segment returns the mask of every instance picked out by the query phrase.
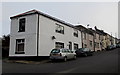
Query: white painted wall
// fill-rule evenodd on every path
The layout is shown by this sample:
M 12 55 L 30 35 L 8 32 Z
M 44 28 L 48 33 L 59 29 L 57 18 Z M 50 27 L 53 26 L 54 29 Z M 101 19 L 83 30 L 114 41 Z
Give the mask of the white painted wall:
M 62 24 L 50 19 L 45 17 L 41 15 L 40 16 L 40 33 L 39 38 L 40 36 L 40 40 L 39 43 L 40 41 L 39 48 L 39 56 L 49 56 L 50 52 L 54 47 L 55 49 L 55 42 L 60 42 L 64 43 L 64 47 L 67 48 L 69 48 L 67 46 L 70 40 L 72 43 L 72 44 L 77 43 L 78 45 L 79 43 L 79 47 L 83 47 L 81 45 L 81 33 L 82 32 L 78 31 L 78 37 L 74 37 L 73 35 L 74 29 L 65 25 Z M 55 32 L 56 24 L 54 23 L 57 23 L 63 26 L 64 26 L 64 34 L 57 33 Z M 51 37 L 54 36 L 57 38 L 54 40 L 52 40 Z M 74 45 L 71 46 L 73 47 L 71 48 L 74 48 Z
M 36 56 L 37 54 L 37 35 L 36 37 L 37 31 L 37 15 L 30 15 L 22 17 L 12 19 L 11 22 L 11 26 L 10 41 L 10 47 L 9 56 Z M 25 38 L 25 49 L 24 50 L 25 54 L 15 54 L 16 44 L 16 39 L 23 39 L 21 38 Z M 21 18 L 26 18 L 25 32 L 18 32 L 19 26 L 19 19 Z
M 74 29 L 68 26 L 62 24 L 50 19 L 45 17 L 41 15 L 39 15 L 39 47 L 38 45 L 39 52 L 39 56 L 49 56 L 50 52 L 54 47 L 55 49 L 55 42 L 60 42 L 64 43 L 64 47 L 67 48 L 68 48 L 67 46 L 70 40 L 72 43 L 72 49 L 74 49 L 74 43 L 77 43 L 79 46 L 79 48 L 83 47 L 81 45 L 81 33 L 82 32 L 78 31 L 78 37 L 76 37 L 73 35 Z M 37 56 L 37 34 L 38 16 L 37 14 L 35 15 L 30 15 L 24 16 L 25 19 L 26 17 L 26 23 L 25 32 L 18 32 L 19 26 L 18 28 L 19 24 L 19 19 L 23 17 L 17 18 L 11 20 L 11 25 L 10 42 L 10 49 L 9 56 Z M 15 54 L 16 44 L 16 39 L 23 39 L 21 38 L 25 38 L 25 54 Z M 64 26 L 64 34 L 57 33 L 55 32 L 56 24 L 54 23 L 57 23 L 63 26 Z M 54 40 L 52 40 L 51 36 L 55 36 L 57 38 Z

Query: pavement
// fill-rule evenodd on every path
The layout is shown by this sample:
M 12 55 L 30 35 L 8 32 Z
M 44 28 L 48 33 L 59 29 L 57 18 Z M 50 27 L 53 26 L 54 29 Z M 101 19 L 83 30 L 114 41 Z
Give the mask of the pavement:
M 11 60 L 5 59 L 7 60 L 3 60 L 3 62 L 8 63 L 13 63 L 26 64 L 40 64 L 49 62 L 51 60 L 44 60 L 38 61 L 34 61 L 30 60 L 32 61 L 28 60 L 30 61 L 24 60 Z
M 49 59 L 45 59 L 38 61 L 33 61 L 35 60 L 31 61 L 33 60 L 29 61 L 31 60 L 27 61 L 29 60 L 10 60 L 7 58 L 6 58 L 2 60 L 3 62 L 8 63 L 13 63 L 26 64 L 41 64 L 51 62 Z M 96 51 L 98 52 L 94 52 L 94 54 L 98 54 L 97 55 L 101 53 L 104 53 L 106 51 Z M 57 61 L 56 60 L 56 62 L 57 62 Z
M 76 59 L 78 60 L 70 60 L 66 62 L 59 62 L 61 61 L 52 62 L 48 60 L 44 60 L 39 62 L 40 63 L 35 64 L 37 63 L 32 61 L 29 64 L 27 60 L 25 64 L 21 64 L 26 61 L 18 61 L 16 62 L 18 63 L 8 62 L 4 62 L 3 60 L 2 67 L 3 65 L 2 70 L 3 75 L 5 73 L 118 73 L 118 53 L 119 49 L 114 49 L 116 50 L 107 51 L 95 52 L 93 56 L 85 57 L 80 57 Z M 17 62 L 21 62 L 22 63 L 19 63 Z

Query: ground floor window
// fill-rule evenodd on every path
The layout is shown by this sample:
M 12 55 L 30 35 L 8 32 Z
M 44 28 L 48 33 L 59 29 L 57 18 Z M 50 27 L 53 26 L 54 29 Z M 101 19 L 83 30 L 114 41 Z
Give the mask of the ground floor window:
M 90 45 L 92 48 L 92 41 L 90 39 Z
M 78 48 L 78 44 L 74 43 L 74 50 L 77 50 Z
M 16 39 L 16 49 L 15 54 L 24 54 L 24 44 L 25 46 L 24 42 L 25 44 L 25 39 Z
M 95 47 L 98 48 L 99 48 L 99 43 L 95 42 Z
M 87 48 L 87 44 L 84 44 L 83 48 Z
M 99 48 L 99 43 L 97 43 L 97 48 Z
M 64 48 L 64 43 L 58 42 L 55 43 L 55 48 Z

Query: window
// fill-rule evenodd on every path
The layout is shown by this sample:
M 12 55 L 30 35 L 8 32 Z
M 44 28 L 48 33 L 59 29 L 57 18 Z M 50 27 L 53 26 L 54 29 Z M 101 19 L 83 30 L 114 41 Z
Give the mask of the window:
M 19 18 L 19 31 L 17 32 L 25 32 L 25 18 L 21 18 L 20 20 Z
M 78 44 L 74 43 L 74 50 L 77 50 L 78 48 Z
M 86 39 L 86 33 L 84 33 L 84 39 Z
M 95 42 L 95 47 L 98 48 L 99 48 L 99 43 Z
M 89 51 L 89 48 L 84 48 L 83 51 Z
M 96 39 L 96 34 L 95 32 L 94 38 Z
M 82 37 L 84 40 L 84 33 L 82 33 Z
M 56 32 L 59 33 L 64 34 L 64 27 L 58 24 L 56 24 Z
M 56 42 L 55 45 L 56 45 L 55 48 L 64 48 L 64 43 L 58 42 Z
M 16 39 L 16 50 L 15 54 L 24 54 L 24 47 L 25 39 Z
M 99 34 L 99 41 L 101 39 Z
M 95 41 L 94 46 L 95 44 L 95 48 L 97 48 L 97 45 Z
M 97 48 L 99 48 L 99 43 L 97 43 Z
M 90 39 L 90 45 L 92 48 L 92 41 Z
M 58 49 L 54 49 L 50 52 L 53 53 L 59 53 L 61 51 Z
M 76 37 L 78 37 L 78 30 L 74 29 L 74 31 L 73 35 Z
M 83 48 L 87 48 L 87 43 L 86 45 L 85 43 Z

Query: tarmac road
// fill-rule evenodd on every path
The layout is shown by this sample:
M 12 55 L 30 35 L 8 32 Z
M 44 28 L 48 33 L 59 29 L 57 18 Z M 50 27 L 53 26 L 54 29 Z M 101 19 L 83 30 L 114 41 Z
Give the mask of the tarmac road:
M 116 50 L 107 51 L 95 52 L 93 56 L 85 57 L 79 57 L 75 60 L 70 60 L 66 62 L 52 62 L 37 64 L 27 64 L 13 63 L 9 63 L 3 62 L 2 65 L 2 71 L 3 75 L 5 73 L 118 73 L 118 50 L 120 49 L 114 49 Z

